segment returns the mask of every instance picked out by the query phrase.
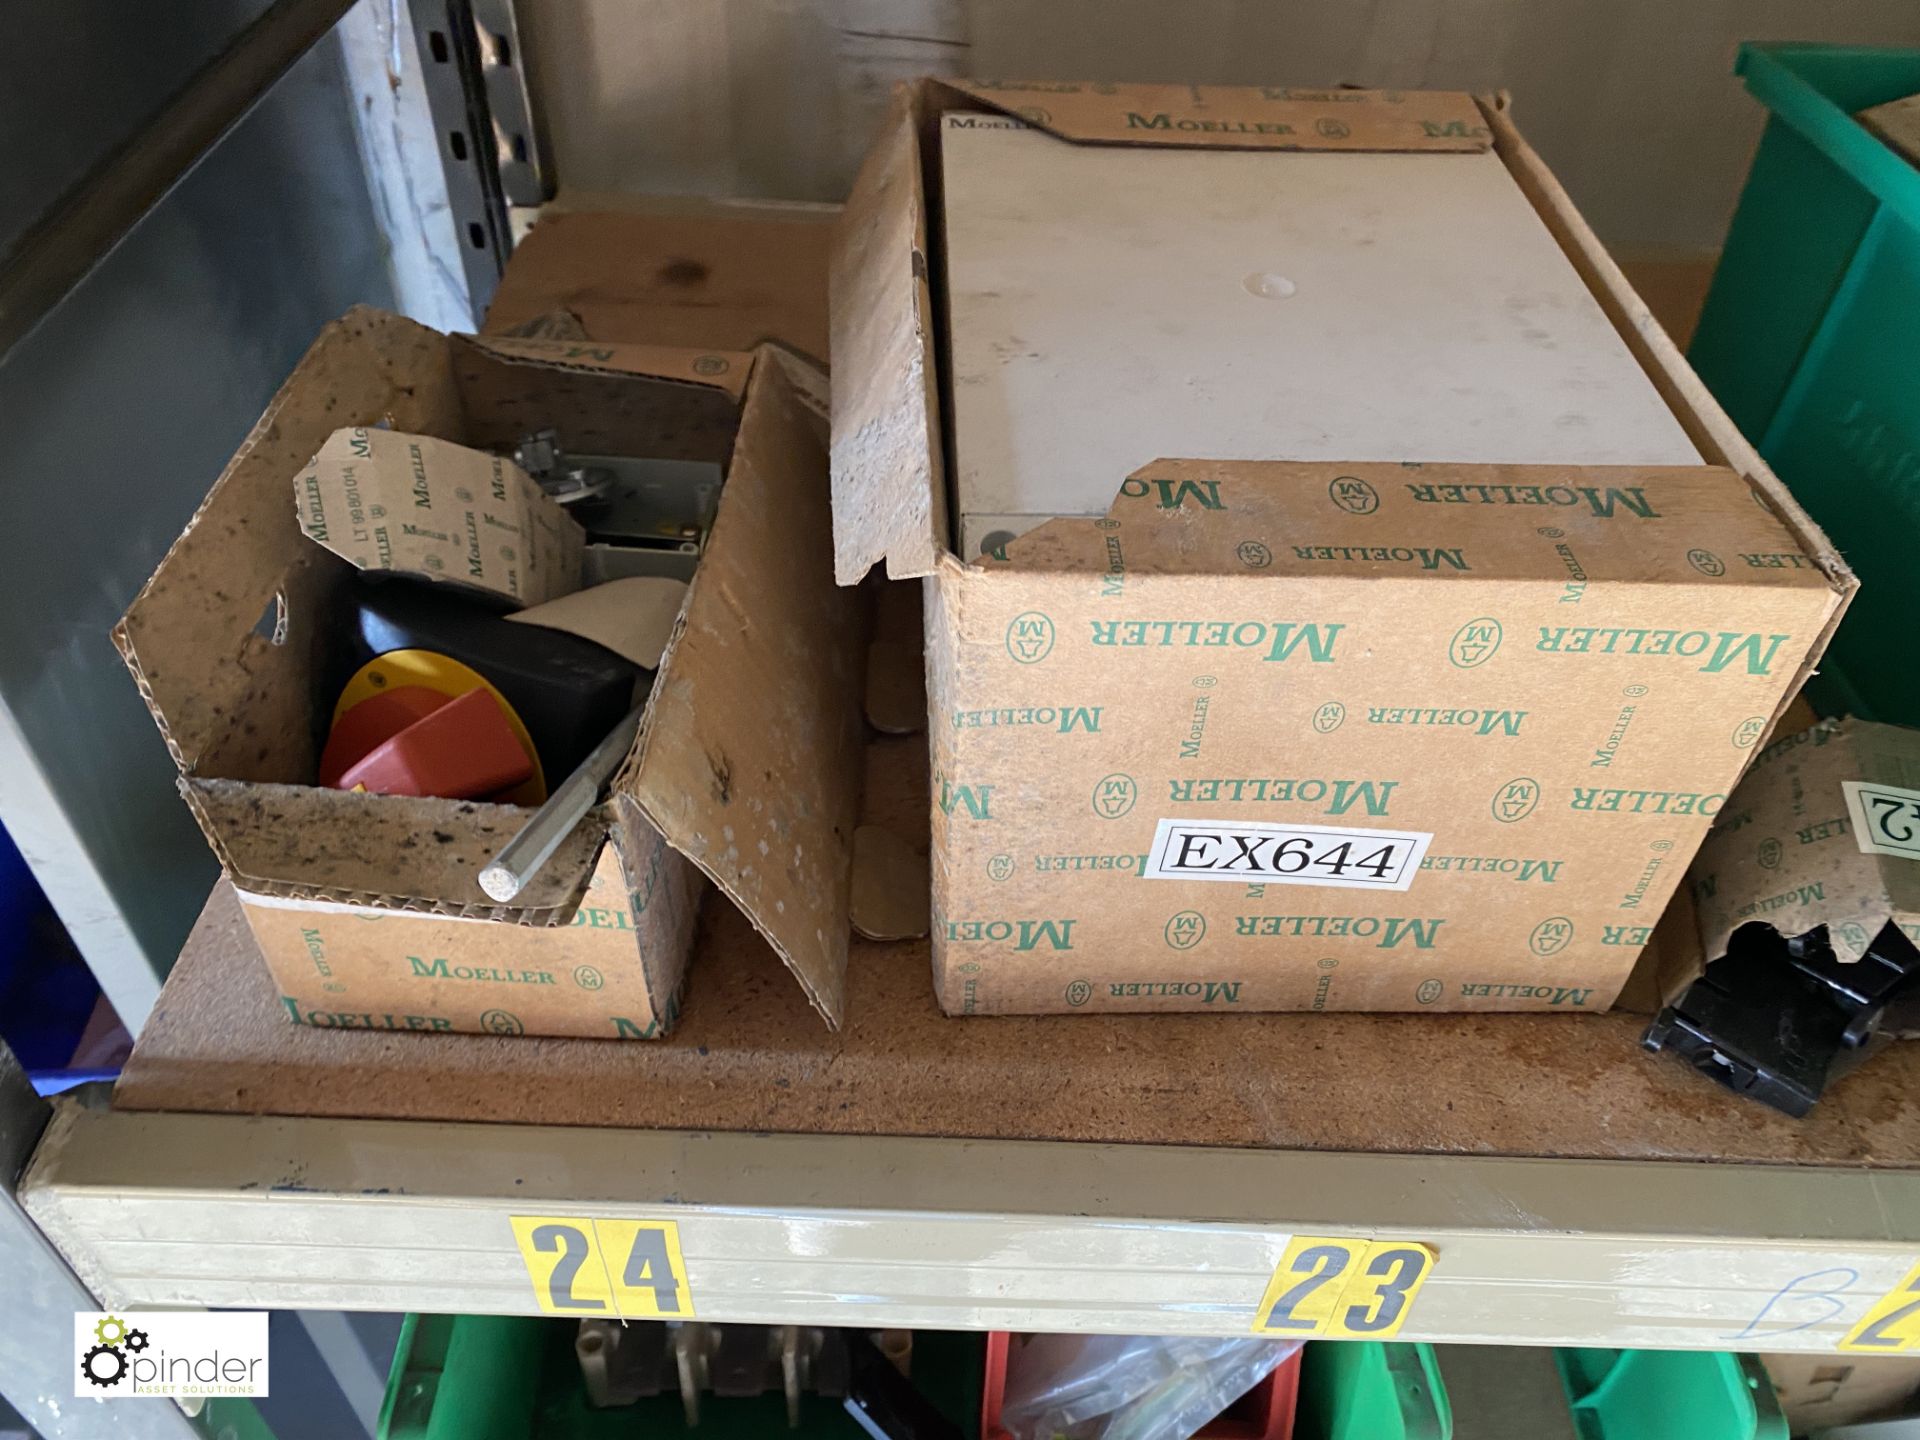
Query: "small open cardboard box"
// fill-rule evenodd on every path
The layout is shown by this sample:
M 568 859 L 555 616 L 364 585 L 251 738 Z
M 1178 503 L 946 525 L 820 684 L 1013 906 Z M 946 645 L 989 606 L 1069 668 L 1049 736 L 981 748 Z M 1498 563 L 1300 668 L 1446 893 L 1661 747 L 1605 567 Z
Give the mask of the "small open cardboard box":
M 714 881 L 772 943 L 830 1026 L 843 1017 L 852 839 L 860 788 L 860 617 L 853 594 L 832 584 L 823 427 L 794 384 L 792 357 L 580 342 L 443 335 L 389 314 L 360 308 L 327 328 L 289 378 L 113 634 L 179 768 L 181 790 L 236 888 L 292 1021 L 318 1026 L 651 1038 L 671 1028 L 706 878 Z M 710 539 L 661 662 L 636 742 L 606 801 L 591 811 L 513 905 L 496 905 L 478 888 L 477 873 L 531 812 L 514 806 L 316 789 L 317 722 L 335 698 L 319 692 L 353 566 L 301 534 L 293 482 L 336 430 L 378 427 L 497 450 L 550 425 L 575 452 L 722 462 L 728 472 Z
M 936 990 L 948 1013 L 1182 1009 L 1604 1009 L 1617 998 L 1721 802 L 1817 662 L 1856 585 L 1845 564 L 1691 372 L 1497 100 L 1463 94 L 923 80 L 902 86 L 845 210 L 833 266 L 833 481 L 837 579 L 851 586 L 882 561 L 893 579 L 923 578 L 933 766 L 933 941 Z M 940 115 L 954 109 L 1007 113 L 1073 144 L 1496 153 L 1706 462 L 1696 467 L 1366 466 L 1141 456 L 1105 518 L 1054 519 L 975 564 L 952 553 L 943 430 L 938 235 Z M 1184 858 L 1209 865 L 1283 830 L 1340 837 L 1324 827 L 1355 827 L 1347 838 L 1406 870 L 1392 886 L 1327 888 L 1265 882 L 1192 884 Z M 1698 957 L 1666 955 L 1645 988 L 1674 985 Z

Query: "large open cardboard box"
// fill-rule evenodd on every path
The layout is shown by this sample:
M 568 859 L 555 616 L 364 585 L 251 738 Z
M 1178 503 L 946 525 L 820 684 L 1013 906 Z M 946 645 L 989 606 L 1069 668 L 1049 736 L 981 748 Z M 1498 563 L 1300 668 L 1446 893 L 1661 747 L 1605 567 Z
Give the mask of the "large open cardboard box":
M 1856 584 L 1842 560 L 1714 403 L 1514 126 L 1502 102 L 1462 94 L 932 81 L 902 86 L 843 217 L 833 273 L 833 477 L 837 578 L 850 586 L 881 561 L 890 577 L 924 579 L 933 781 L 934 972 L 941 1005 L 954 1014 L 1127 1009 L 1604 1009 L 1617 997 L 1724 797 L 1815 665 Z M 953 554 L 945 445 L 936 136 L 948 110 L 998 111 L 1078 145 L 1496 153 L 1706 463 L 1660 468 L 1310 464 L 1141 455 L 1106 517 L 1053 520 L 974 564 Z M 1287 865 L 1309 853 L 1324 880 L 1294 884 Z
M 280 391 L 114 633 L 180 770 L 180 788 L 237 890 L 291 1020 L 313 1026 L 649 1038 L 672 1027 L 705 879 L 712 879 L 774 945 L 829 1025 L 843 1017 L 852 837 L 860 787 L 860 617 L 853 594 L 832 585 L 822 427 L 796 393 L 787 356 L 547 340 L 446 336 L 380 311 L 356 310 L 326 329 Z M 293 482 L 330 435 L 345 427 L 382 427 L 496 449 L 542 426 L 557 426 L 576 451 L 724 462 L 728 474 L 710 540 L 662 660 L 635 745 L 610 790 L 513 905 L 496 905 L 478 888 L 477 873 L 529 813 L 512 806 L 351 793 L 313 787 L 319 716 L 334 698 L 319 691 L 352 565 L 301 535 Z

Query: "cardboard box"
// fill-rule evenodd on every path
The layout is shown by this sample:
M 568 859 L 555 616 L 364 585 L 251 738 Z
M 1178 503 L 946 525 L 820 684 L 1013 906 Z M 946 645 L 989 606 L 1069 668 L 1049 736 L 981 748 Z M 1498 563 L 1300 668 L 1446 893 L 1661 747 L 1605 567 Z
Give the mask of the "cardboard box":
M 1498 105 L 1462 95 L 923 81 L 903 88 L 849 201 L 835 262 L 833 464 L 837 576 L 850 585 L 883 559 L 892 578 L 924 577 L 934 792 L 934 967 L 940 1002 L 951 1013 L 1180 1009 L 1602 1009 L 1614 1000 L 1726 793 L 1820 654 L 1855 584 L 1843 563 L 1700 386 Z M 1138 457 L 1103 518 L 1055 519 L 972 565 L 951 553 L 937 253 L 929 243 L 940 115 L 1002 111 L 1078 144 L 1261 147 L 1497 155 L 1701 458 L 1702 466 L 1588 467 Z
M 1786 1353 L 1760 1354 L 1791 1433 L 1797 1436 L 1821 1432 L 1833 1427 L 1909 1417 L 1920 1411 L 1920 1358 Z
M 585 334 L 601 340 L 629 339 L 667 346 L 746 351 L 770 340 L 827 363 L 827 262 L 837 205 L 564 191 L 541 208 L 537 222 L 516 247 L 489 305 L 484 329 L 491 334 L 521 333 L 558 312 L 573 317 Z
M 1857 961 L 1889 922 L 1920 943 L 1920 731 L 1848 718 L 1824 721 L 1763 748 L 1702 846 L 1689 876 L 1704 953 L 1709 960 L 1724 954 L 1734 930 L 1759 920 L 1791 938 L 1826 924 L 1832 949 L 1841 961 Z
M 859 784 L 859 621 L 850 594 L 831 585 L 821 428 L 788 379 L 792 358 L 627 345 L 445 336 L 379 311 L 356 310 L 322 332 L 114 633 L 180 770 L 180 788 L 234 884 L 293 1021 L 322 1026 L 649 1038 L 671 1028 L 704 882 L 712 879 L 769 939 L 830 1025 L 843 1015 L 850 855 Z M 529 813 L 513 806 L 349 793 L 312 787 L 325 683 L 351 563 L 301 534 L 293 482 L 341 429 L 389 430 L 495 450 L 550 424 L 578 451 L 726 463 L 728 473 L 712 535 L 666 649 L 634 748 L 611 790 L 511 906 L 496 905 L 477 887 L 477 872 Z M 510 577 L 530 599 L 553 592 L 534 559 L 563 567 L 576 552 L 559 532 L 528 541 Z M 382 515 L 339 544 L 379 540 Z M 485 533 L 489 500 L 480 497 L 474 523 Z

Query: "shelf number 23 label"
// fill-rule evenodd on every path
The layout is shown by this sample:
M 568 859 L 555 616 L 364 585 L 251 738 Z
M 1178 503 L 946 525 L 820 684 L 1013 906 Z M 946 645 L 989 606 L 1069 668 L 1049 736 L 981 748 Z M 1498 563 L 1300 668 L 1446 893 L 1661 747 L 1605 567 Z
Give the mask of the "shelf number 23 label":
M 1402 1241 L 1371 1241 L 1326 1237 L 1294 1236 L 1289 1243 L 1261 1301 L 1253 1327 L 1256 1333 L 1304 1337 L 1388 1338 L 1398 1331 L 1434 1262 L 1436 1252 L 1428 1245 Z
M 676 1224 L 670 1221 L 643 1221 L 512 1215 L 509 1220 L 541 1310 L 549 1314 L 578 1316 L 616 1316 L 627 1319 L 694 1318 Z

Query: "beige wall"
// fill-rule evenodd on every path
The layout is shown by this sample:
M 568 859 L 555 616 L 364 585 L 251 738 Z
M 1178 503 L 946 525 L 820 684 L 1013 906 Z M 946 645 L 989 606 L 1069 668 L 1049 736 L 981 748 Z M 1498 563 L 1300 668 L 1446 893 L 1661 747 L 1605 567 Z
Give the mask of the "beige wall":
M 894 79 L 928 71 L 1000 76 L 1512 90 L 1520 122 L 1608 242 L 1634 252 L 1698 251 L 1719 245 L 1764 114 L 1730 72 L 1739 39 L 1803 39 L 1920 46 L 1920 4 L 1913 0 L 1147 0 L 521 0 L 529 53 L 562 185 L 589 188 L 829 200 L 841 198 Z

